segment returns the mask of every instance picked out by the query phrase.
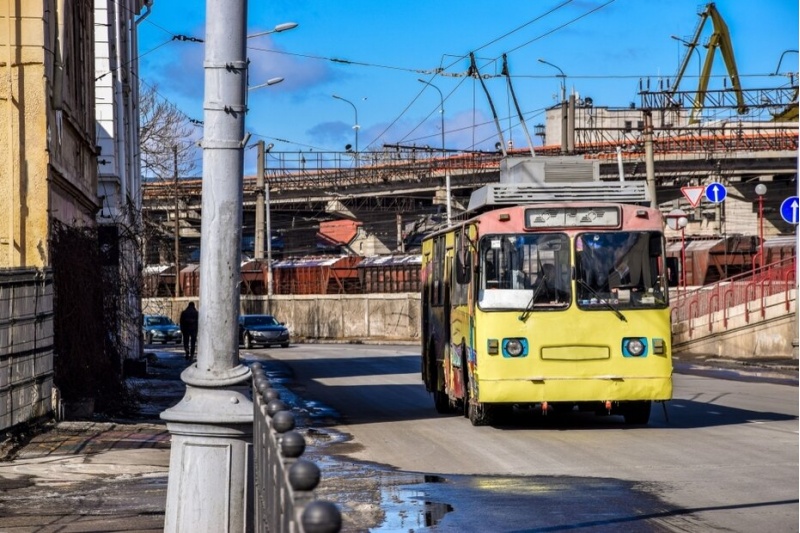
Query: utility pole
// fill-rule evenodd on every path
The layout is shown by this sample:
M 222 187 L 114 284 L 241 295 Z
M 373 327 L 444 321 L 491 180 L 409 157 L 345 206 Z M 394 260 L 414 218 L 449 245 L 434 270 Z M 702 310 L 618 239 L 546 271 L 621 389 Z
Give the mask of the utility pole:
M 644 119 L 644 128 L 643 135 L 645 143 L 646 182 L 648 191 L 650 198 L 650 207 L 658 209 L 658 204 L 656 196 L 656 188 L 654 162 L 653 131 L 652 113 L 649 109 L 643 111 Z
M 174 292 L 175 298 L 180 297 L 180 284 L 179 273 L 180 275 L 179 242 L 180 227 L 179 218 L 180 218 L 178 184 L 178 166 L 177 145 L 173 145 L 174 179 L 174 220 L 174 237 L 175 277 Z
M 247 507 L 252 495 L 252 454 L 253 404 L 249 397 L 250 368 L 239 361 L 238 331 L 242 207 L 244 167 L 243 149 L 247 142 L 244 132 L 246 109 L 245 99 L 247 72 L 246 44 L 247 0 L 206 0 L 204 112 L 203 162 L 199 321 L 197 361 L 182 372 L 181 377 L 187 387 L 182 401 L 160 414 L 171 434 L 170 461 L 164 531 L 170 533 L 189 531 L 251 531 L 254 513 Z
M 263 259 L 264 255 L 264 178 L 265 144 L 263 140 L 257 141 L 257 173 L 256 196 L 255 225 L 255 231 L 254 254 L 256 259 Z
M 576 116 L 575 109 L 576 101 L 574 89 L 569 97 L 568 104 L 567 149 L 568 153 L 573 154 L 575 151 L 575 126 Z
M 267 290 L 269 309 L 272 313 L 271 302 L 272 304 L 273 286 L 272 250 L 271 210 L 270 203 L 270 192 L 269 183 L 267 182 L 265 187 L 266 205 L 266 231 L 267 235 L 266 239 L 267 257 Z

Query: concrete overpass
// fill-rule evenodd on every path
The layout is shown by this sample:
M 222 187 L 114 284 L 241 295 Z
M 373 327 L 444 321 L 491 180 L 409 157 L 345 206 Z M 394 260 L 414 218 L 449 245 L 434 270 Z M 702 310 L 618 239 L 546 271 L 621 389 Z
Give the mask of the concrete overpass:
M 439 150 L 420 147 L 396 147 L 360 155 L 358 168 L 353 163 L 353 154 L 313 152 L 270 152 L 264 176 L 270 190 L 269 212 L 273 231 L 284 235 L 287 253 L 315 253 L 315 236 L 321 221 L 348 218 L 362 222 L 364 231 L 374 234 L 390 250 L 397 249 L 398 227 L 443 216 L 445 205 L 445 176 L 449 173 L 454 216 L 466 205 L 472 191 L 488 183 L 498 182 L 502 154 L 489 152 L 446 153 L 444 158 Z M 787 124 L 777 130 L 774 126 L 757 134 L 718 133 L 706 128 L 707 135 L 674 135 L 657 141 L 654 162 L 658 202 L 666 211 L 675 207 L 688 207 L 680 187 L 721 180 L 731 188 L 731 201 L 740 201 L 752 214 L 755 197 L 751 190 L 755 181 L 768 181 L 768 193 L 764 200 L 767 234 L 789 233 L 794 230 L 782 221 L 777 211 L 782 199 L 796 194 L 798 142 L 796 127 Z M 174 221 L 178 212 L 182 256 L 199 246 L 201 179 L 181 179 L 176 192 L 173 180 L 145 183 L 144 188 L 144 218 L 151 229 L 150 242 L 160 242 L 161 258 L 155 259 L 151 248 L 147 262 L 171 262 Z M 558 147 L 537 148 L 535 157 L 547 161 L 556 181 L 560 175 L 584 173 L 587 180 L 618 180 L 621 165 L 626 180 L 645 180 L 646 164 L 642 147 L 636 144 L 619 154 L 602 145 L 580 146 L 580 153 L 562 156 Z M 258 193 L 255 176 L 245 177 L 243 192 L 243 236 L 255 234 L 255 210 Z M 714 232 L 714 216 L 720 229 L 725 215 L 698 211 L 689 219 L 699 230 Z M 728 233 L 752 233 L 752 220 L 745 216 L 740 227 L 729 225 L 723 229 Z M 529 150 L 518 150 L 508 155 L 531 158 Z

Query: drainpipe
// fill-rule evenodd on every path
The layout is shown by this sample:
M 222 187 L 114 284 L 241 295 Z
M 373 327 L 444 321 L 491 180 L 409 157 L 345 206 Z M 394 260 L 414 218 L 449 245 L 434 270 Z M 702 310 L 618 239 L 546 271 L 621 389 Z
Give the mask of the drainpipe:
M 54 68 L 53 91 L 52 108 L 58 111 L 62 110 L 63 102 L 63 56 L 64 14 L 64 0 L 57 0 L 56 5 L 56 40 L 54 50 Z M 59 141 L 60 139 L 60 131 L 59 133 Z

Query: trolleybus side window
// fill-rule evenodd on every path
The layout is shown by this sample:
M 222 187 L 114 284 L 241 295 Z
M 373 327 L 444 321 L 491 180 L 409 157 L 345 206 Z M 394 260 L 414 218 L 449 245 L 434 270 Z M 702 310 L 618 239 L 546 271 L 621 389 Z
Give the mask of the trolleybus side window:
M 468 290 L 472 277 L 472 264 L 468 239 L 462 231 L 458 230 L 455 235 L 455 251 L 453 265 L 453 272 L 451 276 L 452 283 L 451 284 L 453 290 L 451 303 L 454 305 L 465 305 L 468 301 Z
M 441 306 L 444 304 L 445 290 L 444 270 L 445 266 L 445 237 L 441 235 L 436 237 L 434 241 L 431 280 L 432 289 L 430 297 L 431 306 Z

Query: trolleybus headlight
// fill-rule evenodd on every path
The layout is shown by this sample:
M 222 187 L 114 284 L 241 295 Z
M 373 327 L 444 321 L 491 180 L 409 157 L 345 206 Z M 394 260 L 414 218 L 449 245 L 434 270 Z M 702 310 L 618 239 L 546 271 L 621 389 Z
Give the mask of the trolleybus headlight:
M 638 357 L 646 355 L 647 343 L 646 339 L 640 338 L 624 338 L 622 344 L 623 356 L 629 356 Z
M 504 339 L 502 345 L 503 351 L 503 355 L 509 357 L 518 357 L 527 355 L 527 340 L 520 338 L 512 338 L 508 339 Z

